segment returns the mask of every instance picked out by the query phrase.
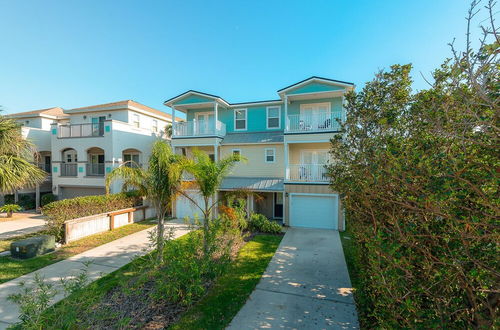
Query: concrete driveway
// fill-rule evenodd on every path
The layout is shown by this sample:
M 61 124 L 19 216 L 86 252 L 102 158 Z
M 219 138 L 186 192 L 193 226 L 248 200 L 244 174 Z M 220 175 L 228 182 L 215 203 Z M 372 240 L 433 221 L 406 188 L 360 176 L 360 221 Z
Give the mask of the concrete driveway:
M 15 214 L 17 219 L 6 221 L 0 221 L 0 240 L 8 239 L 8 238 L 35 232 L 42 230 L 45 224 L 45 217 L 42 215 L 34 213 L 25 213 L 21 214 Z
M 284 328 L 291 329 L 358 329 L 359 325 L 350 281 L 338 231 L 327 230 L 290 228 L 287 232 L 261 280 L 247 302 L 232 321 L 228 329 Z

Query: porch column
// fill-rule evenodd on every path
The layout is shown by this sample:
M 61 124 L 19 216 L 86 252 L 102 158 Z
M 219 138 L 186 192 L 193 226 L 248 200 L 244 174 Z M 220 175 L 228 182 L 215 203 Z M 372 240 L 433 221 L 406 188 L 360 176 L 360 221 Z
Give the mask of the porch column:
M 174 135 L 174 131 L 176 120 L 176 110 L 174 106 L 172 106 L 172 136 Z
M 289 126 L 288 119 L 288 97 L 285 93 L 284 102 L 284 106 L 285 124 L 285 131 L 288 130 Z
M 36 206 L 35 210 L 38 211 L 40 207 L 40 188 L 39 184 L 37 184 L 35 190 L 35 194 Z
M 217 134 L 217 130 L 218 114 L 218 103 L 216 102 L 214 102 L 214 133 Z
M 19 197 L 17 189 L 14 193 L 14 203 L 17 204 L 19 200 Z
M 214 146 L 214 160 L 216 163 L 219 159 L 218 153 L 219 147 L 217 143 Z
M 285 142 L 284 145 L 284 155 L 285 171 L 284 178 L 286 182 L 289 178 L 289 147 L 288 143 Z

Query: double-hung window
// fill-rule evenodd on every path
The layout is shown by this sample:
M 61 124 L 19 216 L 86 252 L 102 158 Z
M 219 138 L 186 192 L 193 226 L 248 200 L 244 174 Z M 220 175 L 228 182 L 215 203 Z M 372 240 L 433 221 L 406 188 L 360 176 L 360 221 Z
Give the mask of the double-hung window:
M 276 149 L 274 148 L 265 148 L 265 162 L 268 163 L 274 163 L 276 158 Z
M 269 106 L 271 107 L 267 107 L 267 129 L 281 128 L 280 127 L 280 114 L 281 110 L 280 106 Z
M 234 129 L 237 130 L 246 130 L 247 128 L 247 109 L 235 109 L 234 112 Z
M 152 120 L 152 131 L 156 133 L 157 131 L 158 133 L 158 121 L 156 120 Z
M 140 119 L 138 114 L 133 114 L 132 117 L 132 124 L 137 127 L 140 127 Z
M 241 150 L 239 149 L 232 149 L 232 155 L 237 158 L 238 162 L 240 160 L 241 154 Z

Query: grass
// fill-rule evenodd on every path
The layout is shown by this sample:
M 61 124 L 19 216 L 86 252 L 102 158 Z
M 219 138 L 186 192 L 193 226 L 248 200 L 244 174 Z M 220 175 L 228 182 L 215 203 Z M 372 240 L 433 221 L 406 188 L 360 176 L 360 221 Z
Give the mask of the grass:
M 224 329 L 231 321 L 244 304 L 249 296 L 256 286 L 275 252 L 283 236 L 258 235 L 240 250 L 237 258 L 226 274 L 220 277 L 204 298 L 185 313 L 177 323 L 170 327 L 172 329 Z
M 135 223 L 118 228 L 114 230 L 89 236 L 70 243 L 52 253 L 25 260 L 14 259 L 9 256 L 0 257 L 0 283 L 3 283 L 23 275 L 37 270 L 44 267 L 72 256 L 123 237 L 148 228 L 155 225 L 154 219 Z
M 224 329 L 241 308 L 257 284 L 280 243 L 282 236 L 266 235 L 257 235 L 240 250 L 238 255 L 224 275 L 218 278 L 205 296 L 190 309 L 182 315 L 179 321 L 170 328 L 174 329 Z M 118 288 L 143 273 L 147 264 L 146 257 L 142 257 L 111 273 L 92 283 L 82 290 L 75 293 L 48 309 L 44 314 L 44 323 L 61 328 L 77 328 L 83 324 L 92 324 L 91 317 L 96 317 L 95 308 L 110 291 Z M 187 239 L 190 233 L 177 239 L 182 240 Z M 124 288 L 120 290 L 127 290 L 130 288 Z

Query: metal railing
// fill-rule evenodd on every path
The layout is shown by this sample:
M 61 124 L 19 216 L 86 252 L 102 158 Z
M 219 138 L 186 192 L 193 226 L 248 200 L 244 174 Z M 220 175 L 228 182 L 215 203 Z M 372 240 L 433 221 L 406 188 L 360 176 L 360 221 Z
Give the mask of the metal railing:
M 52 170 L 51 169 L 51 164 L 39 163 L 37 165 L 38 169 L 39 168 L 50 174 L 51 174 Z
M 319 113 L 288 115 L 286 126 L 286 132 L 303 132 L 326 131 L 335 131 L 340 130 L 341 113 L 336 112 L 334 113 Z
M 215 126 L 213 122 L 188 121 L 186 122 L 178 122 L 173 125 L 173 136 L 176 137 L 199 136 L 207 136 L 211 135 L 224 136 L 226 135 L 226 125 L 218 120 Z
M 78 165 L 75 163 L 62 163 L 61 166 L 61 172 L 60 176 L 77 176 L 77 169 Z
M 104 123 L 102 122 L 100 123 L 94 123 L 76 124 L 60 125 L 58 128 L 58 137 L 61 138 L 86 137 L 99 137 L 104 136 Z
M 86 166 L 86 175 L 89 176 L 104 176 L 105 170 L 105 164 L 103 163 L 87 163 Z
M 287 180 L 293 181 L 304 182 L 328 182 L 329 180 L 326 164 L 289 164 L 287 168 Z

